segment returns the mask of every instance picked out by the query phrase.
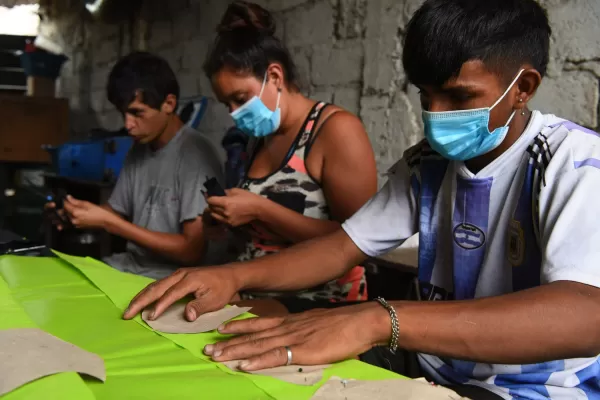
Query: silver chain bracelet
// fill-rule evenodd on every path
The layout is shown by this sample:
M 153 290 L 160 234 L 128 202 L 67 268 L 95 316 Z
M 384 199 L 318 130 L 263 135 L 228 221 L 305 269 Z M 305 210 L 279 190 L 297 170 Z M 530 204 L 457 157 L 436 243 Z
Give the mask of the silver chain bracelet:
M 390 315 L 391 322 L 392 328 L 392 336 L 388 346 L 393 355 L 395 353 L 398 347 L 399 335 L 399 323 L 397 315 L 395 310 L 385 299 L 381 297 L 377 297 L 375 300 L 382 306 L 387 310 Z

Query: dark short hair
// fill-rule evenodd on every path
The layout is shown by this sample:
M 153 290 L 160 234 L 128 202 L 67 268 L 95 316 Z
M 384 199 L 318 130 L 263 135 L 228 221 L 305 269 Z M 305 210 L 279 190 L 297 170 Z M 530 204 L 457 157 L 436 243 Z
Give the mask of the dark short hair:
M 107 86 L 107 93 L 108 99 L 119 111 L 124 112 L 128 106 L 139 96 L 140 101 L 152 108 L 159 109 L 168 95 L 175 95 L 178 99 L 180 89 L 175 75 L 167 61 L 155 55 L 145 52 L 134 52 L 118 60 L 110 73 Z
M 413 16 L 408 25 L 404 42 L 403 64 L 409 80 L 412 84 L 441 86 L 451 78 L 458 76 L 463 63 L 472 60 L 481 60 L 489 70 L 497 74 L 503 79 L 510 81 L 516 74 L 521 64 L 530 63 L 543 77 L 546 72 L 549 56 L 549 42 L 551 31 L 545 10 L 534 0 L 426 0 Z
M 279 38 L 275 37 L 276 25 L 271 14 L 259 5 L 243 1 L 237 1 L 230 4 L 217 28 L 217 36 L 209 52 L 204 65 L 204 71 L 209 79 L 223 68 L 228 67 L 236 71 L 251 74 L 262 80 L 271 62 L 281 64 L 288 87 L 298 87 L 297 70 L 290 54 Z

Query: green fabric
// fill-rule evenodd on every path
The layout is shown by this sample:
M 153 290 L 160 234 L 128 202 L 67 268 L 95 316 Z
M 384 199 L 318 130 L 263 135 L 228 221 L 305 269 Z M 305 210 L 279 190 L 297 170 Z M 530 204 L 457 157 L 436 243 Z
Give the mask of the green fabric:
M 64 373 L 47 377 L 33 382 L 16 389 L 7 395 L 1 396 L 3 400 L 22 400 L 40 398 L 40 394 L 43 393 L 43 398 L 50 400 L 91 400 L 95 398 L 93 394 L 85 384 L 81 377 L 76 373 Z M 0 319 L 0 330 L 8 329 L 27 328 L 37 328 L 36 324 L 28 317 L 26 313 L 13 298 L 10 294 L 10 289 L 4 280 L 0 279 L 0 312 L 2 317 Z
M 71 373 L 44 378 L 16 390 L 5 397 L 9 400 L 35 398 L 34 393 L 43 394 L 43 398 L 55 398 L 102 399 L 192 398 L 221 399 L 309 399 L 320 386 L 306 387 L 289 384 L 272 378 L 233 372 L 220 364 L 211 362 L 202 352 L 203 347 L 225 337 L 215 332 L 202 334 L 164 334 L 155 332 L 137 316 L 133 321 L 122 321 L 121 315 L 133 296 L 150 283 L 150 279 L 117 271 L 94 259 L 74 257 L 58 253 L 59 258 L 34 258 L 5 256 L 0 258 L 0 306 L 3 316 L 0 320 L 0 329 L 36 326 L 54 335 L 99 355 L 106 361 L 107 381 L 103 383 Z M 399 376 L 354 360 L 337 364 L 326 370 L 324 380 L 333 375 L 348 378 L 373 380 L 394 378 Z

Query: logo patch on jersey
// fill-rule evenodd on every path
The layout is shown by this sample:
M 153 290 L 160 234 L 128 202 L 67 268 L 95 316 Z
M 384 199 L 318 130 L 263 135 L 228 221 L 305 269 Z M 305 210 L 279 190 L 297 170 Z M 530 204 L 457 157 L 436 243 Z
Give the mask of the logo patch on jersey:
M 485 244 L 485 235 L 483 231 L 475 225 L 467 223 L 461 223 L 456 226 L 454 230 L 454 239 L 457 245 L 465 249 L 470 250 L 474 250 L 479 248 Z
M 433 301 L 437 301 L 454 300 L 454 294 L 449 292 L 444 289 L 440 287 L 435 286 L 429 283 L 419 283 L 420 296 L 420 300 Z
M 519 221 L 515 220 L 511 220 L 509 225 L 507 243 L 508 246 L 507 253 L 509 263 L 514 267 L 522 265 L 524 256 L 524 249 L 525 245 L 524 236 L 524 232 Z

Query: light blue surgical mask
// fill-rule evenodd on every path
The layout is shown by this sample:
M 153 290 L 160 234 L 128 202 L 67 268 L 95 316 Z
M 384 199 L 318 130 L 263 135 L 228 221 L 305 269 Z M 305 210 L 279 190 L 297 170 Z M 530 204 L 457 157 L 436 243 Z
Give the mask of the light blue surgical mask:
M 270 110 L 262 101 L 261 98 L 267 82 L 267 73 L 265 75 L 259 97 L 255 96 L 240 107 L 231 113 L 231 115 L 238 129 L 239 129 L 249 136 L 258 137 L 265 137 L 275 132 L 279 128 L 281 120 L 281 112 L 279 105 L 281 94 L 281 89 L 278 89 L 278 94 L 275 111 Z
M 505 125 L 490 132 L 489 127 L 490 111 L 500 103 L 517 81 L 524 70 L 521 70 L 505 92 L 491 107 L 467 110 L 440 112 L 433 112 L 423 111 L 422 116 L 424 124 L 425 135 L 431 147 L 443 157 L 453 160 L 468 160 L 487 153 L 499 146 L 505 138 L 516 110 L 512 114 Z

